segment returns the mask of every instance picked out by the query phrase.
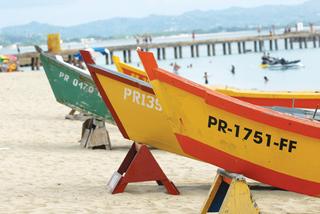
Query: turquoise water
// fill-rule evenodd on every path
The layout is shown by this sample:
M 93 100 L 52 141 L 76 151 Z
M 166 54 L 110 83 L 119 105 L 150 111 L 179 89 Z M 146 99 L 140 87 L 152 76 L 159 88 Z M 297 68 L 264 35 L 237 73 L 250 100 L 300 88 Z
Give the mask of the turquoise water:
M 183 54 L 184 58 L 175 60 L 173 58 L 173 50 L 167 49 L 167 60 L 157 62 L 161 67 L 170 71 L 174 70 L 170 64 L 176 62 L 181 68 L 178 72 L 180 75 L 203 85 L 204 81 L 203 74 L 208 71 L 209 77 L 209 84 L 212 85 L 234 87 L 244 89 L 250 89 L 269 90 L 273 91 L 278 90 L 320 90 L 320 67 L 318 63 L 320 53 L 320 49 L 311 47 L 311 42 L 309 45 L 310 49 L 298 49 L 298 46 L 293 50 L 282 50 L 274 52 L 271 52 L 271 55 L 277 57 L 283 57 L 289 60 L 301 59 L 304 67 L 299 69 L 285 70 L 272 70 L 260 68 L 261 59 L 262 53 L 249 53 L 240 55 L 234 50 L 235 55 L 229 55 L 225 56 L 221 55 L 222 51 L 217 50 L 220 55 L 208 57 L 207 54 L 206 46 L 200 47 L 200 58 L 190 58 L 190 48 L 188 47 L 183 49 Z M 133 53 L 133 65 L 137 66 L 139 62 L 136 53 Z M 231 65 L 235 65 L 235 75 L 232 75 L 231 70 Z M 268 77 L 269 81 L 265 83 L 264 76 Z M 103 59 L 99 59 L 99 63 L 103 64 L 104 63 Z M 192 68 L 186 67 L 192 63 Z M 115 69 L 114 66 L 106 66 L 113 69 Z M 122 58 L 122 53 L 117 54 Z

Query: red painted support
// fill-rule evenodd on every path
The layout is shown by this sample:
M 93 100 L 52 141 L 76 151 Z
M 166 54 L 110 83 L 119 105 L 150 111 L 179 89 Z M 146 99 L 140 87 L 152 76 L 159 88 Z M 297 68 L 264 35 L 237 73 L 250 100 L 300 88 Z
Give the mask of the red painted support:
M 125 192 L 124 191 L 128 183 L 136 182 L 155 181 L 160 185 L 164 185 L 168 193 L 174 195 L 178 195 L 180 194 L 178 190 L 173 183 L 167 177 L 162 170 L 149 150 L 147 146 L 134 143 L 133 144 L 119 168 L 114 174 L 108 183 L 108 185 L 112 193 L 113 194 Z

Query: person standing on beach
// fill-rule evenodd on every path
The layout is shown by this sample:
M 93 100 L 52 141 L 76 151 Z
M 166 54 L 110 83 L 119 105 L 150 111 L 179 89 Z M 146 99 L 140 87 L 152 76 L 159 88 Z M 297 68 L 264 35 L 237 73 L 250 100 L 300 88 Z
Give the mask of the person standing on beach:
M 209 83 L 208 78 L 209 76 L 207 72 L 204 72 L 205 85 L 206 84 L 208 84 Z

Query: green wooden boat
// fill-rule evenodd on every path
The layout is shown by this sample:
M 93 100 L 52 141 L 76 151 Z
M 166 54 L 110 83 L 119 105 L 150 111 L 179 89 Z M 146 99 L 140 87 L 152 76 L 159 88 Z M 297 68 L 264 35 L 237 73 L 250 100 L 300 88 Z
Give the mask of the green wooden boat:
M 40 51 L 40 59 L 41 61 L 55 97 L 58 102 L 71 108 L 76 110 L 93 116 L 111 123 L 115 123 L 109 111 L 105 105 L 89 73 L 90 72 L 85 71 L 63 61 L 62 56 L 56 56 L 47 54 Z

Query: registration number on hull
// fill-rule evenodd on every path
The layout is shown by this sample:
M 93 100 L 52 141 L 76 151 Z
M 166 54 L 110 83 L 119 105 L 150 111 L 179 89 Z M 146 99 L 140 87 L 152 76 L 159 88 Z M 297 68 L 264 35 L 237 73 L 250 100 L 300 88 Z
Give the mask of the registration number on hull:
M 80 88 L 80 90 L 82 90 L 91 94 L 93 94 L 95 90 L 95 88 L 87 83 L 82 81 L 75 78 L 71 80 L 71 79 L 69 75 L 62 72 L 59 73 L 59 78 L 63 79 L 63 81 L 67 82 L 71 82 L 72 86 Z
M 158 111 L 162 111 L 162 108 L 160 104 L 158 99 L 151 95 L 145 94 L 135 90 L 128 88 L 124 88 L 124 91 L 123 96 L 124 100 L 129 100 L 133 103 L 150 109 L 154 109 Z
M 274 138 L 271 134 L 264 132 L 260 130 L 256 130 L 251 128 L 242 126 L 238 124 L 230 124 L 232 123 L 226 121 L 210 115 L 208 118 L 208 125 L 207 123 L 208 128 L 213 128 L 220 132 L 225 134 L 227 135 L 231 135 L 237 138 L 239 138 L 243 141 L 256 144 L 263 145 L 267 147 L 275 147 L 279 149 L 281 151 L 285 151 L 291 153 L 297 148 L 298 141 L 281 137 L 278 141 L 274 140 Z

